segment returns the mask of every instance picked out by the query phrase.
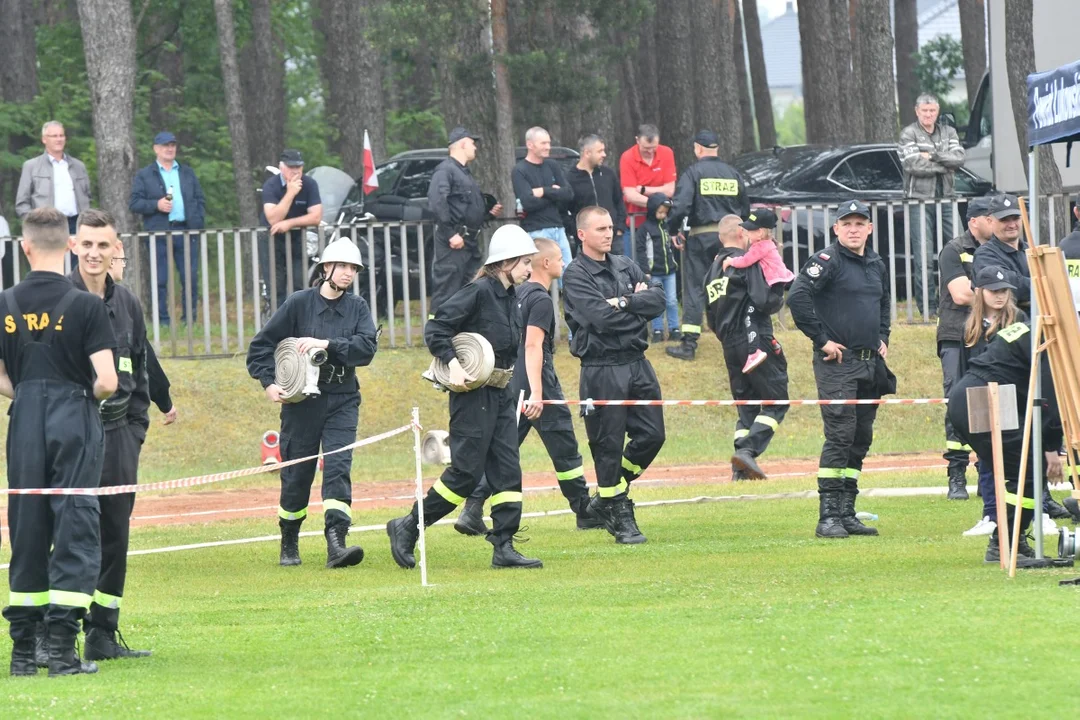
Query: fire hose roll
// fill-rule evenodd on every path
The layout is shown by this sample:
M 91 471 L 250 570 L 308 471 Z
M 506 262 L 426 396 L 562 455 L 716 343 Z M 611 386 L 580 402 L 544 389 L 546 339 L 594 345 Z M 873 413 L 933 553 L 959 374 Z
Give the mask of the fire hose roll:
M 466 392 L 482 387 L 488 383 L 495 369 L 495 360 L 493 348 L 488 340 L 478 333 L 465 332 L 455 335 L 452 341 L 456 356 L 464 371 L 475 379 L 463 387 L 450 385 L 450 373 L 448 365 L 439 358 L 434 358 L 428 370 L 423 377 L 445 388 L 458 392 Z
M 286 338 L 279 343 L 274 353 L 275 365 L 275 382 L 282 390 L 281 395 L 282 401 L 291 403 L 300 402 L 312 394 L 317 394 L 317 378 L 314 388 L 311 382 L 312 369 L 324 364 L 328 358 L 326 350 L 319 348 L 312 349 L 303 354 L 298 350 L 298 338 Z

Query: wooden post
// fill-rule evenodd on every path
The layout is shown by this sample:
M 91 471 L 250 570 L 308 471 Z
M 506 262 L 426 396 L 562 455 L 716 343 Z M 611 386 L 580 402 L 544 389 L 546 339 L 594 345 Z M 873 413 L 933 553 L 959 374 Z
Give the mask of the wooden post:
M 1014 577 L 1016 569 L 1022 510 L 1028 462 L 1028 456 L 1030 451 L 1033 414 L 1033 404 L 1036 381 L 1040 370 L 1040 358 L 1041 352 L 1036 352 L 1033 357 L 1032 366 L 1029 378 L 1021 454 L 1016 496 L 1017 502 L 1012 533 L 1011 551 L 1008 568 L 1010 577 Z M 1032 331 L 1037 338 L 1040 328 L 1039 317 L 1034 320 Z M 999 515 L 998 522 L 1000 539 L 1003 518 Z M 1042 521 L 1041 508 L 1037 508 L 1038 522 Z M 1007 514 L 1004 519 L 1007 531 Z M 1038 462 L 1039 458 L 1034 459 Z
M 989 409 L 993 462 L 993 472 L 995 485 L 998 520 L 998 532 L 999 552 L 1001 567 L 1005 569 L 1008 556 L 1006 536 L 1007 528 L 1007 517 L 1005 505 L 1005 484 L 1003 458 L 1002 435 L 999 400 L 998 383 L 988 383 Z

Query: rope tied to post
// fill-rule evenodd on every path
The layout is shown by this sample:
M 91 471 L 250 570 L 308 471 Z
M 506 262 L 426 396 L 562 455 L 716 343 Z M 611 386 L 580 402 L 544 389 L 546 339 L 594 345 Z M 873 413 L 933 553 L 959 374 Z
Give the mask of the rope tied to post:
M 495 358 L 493 349 L 489 341 L 479 333 L 463 332 L 454 336 L 452 342 L 456 356 L 464 371 L 475 379 L 463 387 L 451 385 L 449 366 L 439 358 L 433 358 L 430 367 L 421 375 L 424 379 L 432 382 L 440 389 L 446 389 L 458 392 L 465 392 L 477 389 L 487 384 L 495 369 Z
M 274 353 L 275 365 L 275 382 L 282 390 L 282 401 L 292 403 L 303 401 L 309 396 L 319 394 L 318 386 L 319 368 L 329 358 L 325 349 L 313 348 L 304 353 L 299 351 L 297 338 L 286 338 L 279 343 Z

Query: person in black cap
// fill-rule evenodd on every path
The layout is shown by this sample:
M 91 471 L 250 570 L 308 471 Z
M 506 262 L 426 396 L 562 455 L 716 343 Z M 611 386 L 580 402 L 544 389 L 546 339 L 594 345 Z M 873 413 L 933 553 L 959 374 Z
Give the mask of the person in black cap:
M 304 228 L 318 226 L 322 219 L 322 202 L 317 182 L 303 172 L 304 162 L 300 151 L 287 149 L 280 155 L 279 176 L 269 178 L 262 188 L 262 223 L 268 226 L 274 255 L 274 274 L 276 286 L 275 308 L 281 307 L 287 295 L 305 288 L 307 274 L 305 270 L 306 258 Z M 263 268 L 260 272 L 269 273 L 269 268 Z
M 762 263 L 731 263 L 747 257 L 746 233 L 738 217 L 728 216 L 721 221 L 719 237 L 722 245 L 706 277 L 705 286 L 708 302 L 707 312 L 710 326 L 722 345 L 732 396 L 736 400 L 788 400 L 787 361 L 782 348 L 774 336 L 770 316 L 781 309 L 787 282 L 767 283 Z M 733 480 L 764 479 L 765 475 L 755 459 L 764 453 L 787 410 L 785 405 L 759 406 L 738 406 L 734 437 L 734 453 L 731 458 Z M 766 357 L 751 374 L 744 372 L 751 342 L 764 348 Z M 763 227 L 750 231 L 758 239 L 769 234 Z M 749 217 L 766 222 L 763 211 L 754 210 Z
M 467 166 L 475 159 L 481 137 L 458 125 L 450 131 L 448 141 L 448 158 L 440 163 L 433 172 L 428 191 L 429 208 L 435 217 L 434 254 L 432 272 L 433 290 L 429 300 L 428 319 L 434 318 L 439 306 L 471 280 L 482 265 L 483 260 L 478 241 L 480 231 L 484 223 L 501 212 L 502 206 L 497 203 L 488 211 L 483 193 Z
M 890 298 L 887 269 L 882 259 L 866 242 L 873 229 L 870 207 L 855 199 L 838 205 L 833 229 L 839 240 L 810 257 L 793 284 L 787 301 L 795 324 L 814 344 L 813 364 L 819 399 L 827 400 L 876 399 L 896 391 L 895 378 L 885 365 L 891 326 Z M 815 534 L 823 538 L 845 538 L 851 535 L 878 535 L 877 529 L 864 526 L 855 515 L 855 501 L 863 462 L 872 442 L 877 405 L 821 405 L 825 439 L 819 462 L 818 481 L 820 512 Z
M 1071 212 L 1075 221 L 1071 232 L 1060 241 L 1058 245 L 1064 255 L 1074 301 L 1074 305 L 1080 313 L 1080 194 L 1077 195 Z
M 1023 231 L 1019 203 L 1016 195 L 1003 194 L 992 197 L 989 209 L 992 235 L 986 242 L 976 249 L 972 266 L 976 275 L 983 267 L 996 266 L 1006 269 L 1009 282 L 1016 286 L 1017 304 L 1025 310 L 1030 307 L 1031 288 L 1030 275 L 1026 254 L 1028 244 L 1020 237 Z
M 966 352 L 964 346 L 964 327 L 971 310 L 973 295 L 972 281 L 974 256 L 977 249 L 991 237 L 991 228 L 989 217 L 990 197 L 978 197 L 970 200 L 967 209 L 967 231 L 947 243 L 939 253 L 938 262 L 940 285 L 939 319 L 937 330 L 937 351 L 942 367 L 944 392 L 947 397 L 953 385 L 966 371 Z M 948 464 L 948 499 L 968 500 L 966 475 L 971 449 L 959 440 L 946 413 L 945 424 L 946 446 L 944 457 Z
M 749 203 L 745 193 L 745 181 L 735 169 L 718 158 L 718 138 L 715 132 L 703 129 L 694 137 L 694 153 L 698 161 L 684 172 L 677 183 L 667 227 L 673 235 L 677 233 L 676 246 L 682 249 L 683 287 L 683 311 L 680 346 L 665 348 L 668 354 L 679 359 L 691 360 L 695 357 L 705 303 L 704 278 L 719 249 L 719 221 L 727 215 L 746 216 L 749 211 Z M 679 228 L 688 217 L 690 226 L 689 237 L 684 240 Z
M 172 237 L 172 252 L 175 265 L 179 272 L 182 320 L 188 321 L 187 293 L 190 288 L 190 311 L 194 317 L 199 297 L 198 278 L 200 250 L 198 233 L 192 234 L 184 231 L 201 230 L 205 225 L 205 199 L 200 183 L 191 168 L 176 161 L 177 139 L 170 131 L 158 132 L 153 141 L 153 149 L 157 160 L 138 172 L 134 179 L 129 202 L 130 211 L 143 217 L 143 230 L 165 234 L 155 236 L 156 276 L 159 322 L 166 327 L 170 324 L 170 308 L 168 302 L 168 266 L 169 232 Z M 149 253 L 149 238 L 145 246 Z

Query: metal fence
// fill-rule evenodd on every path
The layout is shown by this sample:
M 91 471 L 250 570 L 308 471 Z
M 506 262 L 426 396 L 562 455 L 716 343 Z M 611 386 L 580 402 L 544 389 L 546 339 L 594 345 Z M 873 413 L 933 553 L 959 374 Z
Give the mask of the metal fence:
M 396 221 L 321 227 L 296 245 L 291 235 L 275 241 L 262 228 L 224 228 L 176 233 L 141 233 L 123 236 L 128 258 L 125 285 L 137 291 L 147 311 L 149 336 L 165 357 L 223 357 L 245 352 L 248 342 L 289 294 L 308 286 L 313 260 L 336 234 L 352 239 L 360 248 L 366 267 L 354 278 L 353 291 L 366 299 L 391 348 L 423 345 L 423 328 L 427 318 L 433 248 L 431 223 Z M 931 321 L 938 287 L 936 257 L 945 243 L 965 230 L 964 199 L 949 201 L 907 201 L 871 203 L 875 222 L 869 245 L 882 256 L 888 266 L 893 319 L 904 314 L 908 322 Z M 830 229 L 836 217 L 831 205 L 778 206 L 785 261 L 796 274 L 809 257 L 835 241 Z M 17 283 L 29 267 L 15 238 L 1 238 L 0 287 Z M 1052 246 L 1070 230 L 1061 218 L 1070 207 L 1070 195 L 1047 196 L 1040 217 L 1048 218 L 1047 238 Z M 631 232 L 641 225 L 641 216 L 631 215 Z M 177 271 L 180 264 L 197 269 L 180 277 Z M 177 322 L 182 316 L 193 322 Z

